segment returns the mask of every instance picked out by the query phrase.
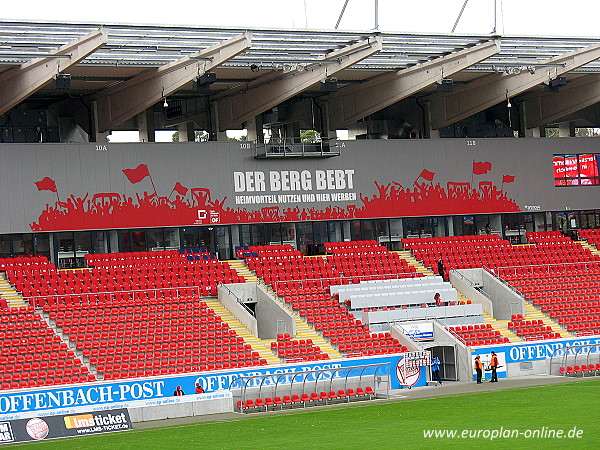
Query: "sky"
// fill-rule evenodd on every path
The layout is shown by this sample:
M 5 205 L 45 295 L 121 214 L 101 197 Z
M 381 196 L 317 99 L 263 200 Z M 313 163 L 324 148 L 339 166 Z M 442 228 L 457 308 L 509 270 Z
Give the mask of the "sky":
M 45 0 L 28 0 L 25 8 L 23 3 L 5 0 L 0 11 L 0 20 L 14 20 L 84 22 L 96 24 L 122 23 L 127 24 L 152 24 L 218 27 L 246 27 L 329 30 L 334 29 L 346 0 L 178 0 L 172 3 L 176 7 L 165 7 L 169 2 L 121 0 L 104 0 L 97 2 L 74 0 L 63 0 L 56 2 Z M 495 25 L 497 35 L 546 36 L 600 37 L 600 0 L 579 0 L 570 2 L 563 0 L 469 0 L 454 33 L 483 35 L 492 34 Z M 450 34 L 465 0 L 378 0 L 378 30 L 393 32 Z M 375 0 L 349 0 L 338 29 L 342 30 L 365 31 L 375 29 Z M 113 134 L 110 141 L 137 141 L 137 132 L 126 132 L 118 137 Z M 156 140 L 171 141 L 172 131 L 157 132 Z

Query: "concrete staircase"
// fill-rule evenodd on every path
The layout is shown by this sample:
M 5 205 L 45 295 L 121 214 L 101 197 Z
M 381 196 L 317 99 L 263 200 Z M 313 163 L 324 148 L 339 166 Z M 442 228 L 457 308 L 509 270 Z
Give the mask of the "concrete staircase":
M 25 307 L 30 305 L 26 302 L 23 298 L 13 287 L 6 278 L 5 274 L 0 274 L 0 297 L 6 300 L 7 303 L 10 308 L 21 307 Z
M 525 301 L 525 313 L 524 320 L 542 320 L 544 325 L 550 326 L 553 332 L 559 333 L 561 337 L 566 338 L 570 338 L 574 336 L 567 331 L 558 324 L 545 315 L 528 301 Z
M 426 267 L 420 262 L 416 260 L 410 251 L 393 251 L 393 253 L 397 253 L 400 257 L 407 261 L 408 265 L 415 267 L 417 273 L 422 273 L 428 276 L 433 276 L 436 274 L 432 270 Z
M 271 341 L 263 340 L 260 339 L 249 330 L 220 302 L 216 299 L 212 299 L 203 299 L 209 307 L 213 309 L 216 315 L 219 315 L 223 321 L 227 322 L 231 328 L 235 330 L 237 334 L 243 338 L 246 343 L 250 344 L 253 350 L 259 353 L 260 357 L 266 360 L 270 364 L 277 364 L 281 363 L 278 357 L 274 355 L 270 348 Z
M 226 260 L 227 264 L 232 268 L 241 276 L 248 282 L 257 282 L 258 278 L 256 276 L 247 266 L 244 260 Z
M 588 249 L 590 250 L 592 254 L 596 255 L 600 255 L 600 251 L 597 249 L 595 245 L 591 244 L 586 241 L 577 241 L 583 248 Z
M 510 342 L 514 342 L 516 343 L 524 341 L 513 332 L 509 330 L 508 325 L 509 320 L 497 320 L 493 318 L 487 313 L 484 311 L 483 316 L 484 314 L 484 323 L 491 324 L 494 330 L 498 330 L 502 336 L 508 338 Z

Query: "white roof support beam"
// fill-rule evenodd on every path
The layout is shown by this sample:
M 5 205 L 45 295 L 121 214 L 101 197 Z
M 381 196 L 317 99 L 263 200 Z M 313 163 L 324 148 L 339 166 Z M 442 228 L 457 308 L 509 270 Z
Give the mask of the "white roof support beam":
M 47 57 L 36 58 L 20 66 L 9 69 L 0 74 L 0 114 L 4 114 L 37 91 L 56 76 L 94 52 L 107 42 L 107 32 L 103 29 L 98 29 L 76 40 L 70 42 L 49 53 Z
M 363 83 L 346 88 L 328 96 L 327 100 L 329 107 L 331 124 L 334 128 L 342 128 L 414 94 L 425 88 L 486 59 L 500 52 L 500 41 L 490 41 L 465 49 L 461 50 L 409 68 L 376 76 Z
M 131 79 L 100 92 L 95 98 L 98 103 L 98 125 L 101 132 L 110 130 L 132 117 L 151 107 L 162 99 L 172 94 L 191 81 L 220 65 L 248 49 L 251 45 L 251 33 L 244 33 L 171 63 L 158 68 L 149 70 Z
M 534 74 L 526 70 L 518 74 L 501 74 L 495 73 L 480 78 L 471 83 L 460 87 L 456 87 L 452 93 L 444 94 L 434 94 L 430 97 L 431 125 L 433 129 L 443 128 L 524 92 L 534 87 L 600 58 L 600 45 L 593 45 L 549 59 L 544 65 L 536 67 Z
M 579 78 L 560 88 L 559 92 L 552 92 L 526 99 L 524 103 L 526 114 L 526 121 L 525 126 L 528 128 L 534 128 L 561 121 L 561 119 L 595 104 L 600 102 L 600 75 L 588 75 Z
M 358 62 L 380 51 L 382 47 L 382 38 L 378 35 L 329 53 L 300 71 L 295 71 L 286 73 L 274 72 L 260 77 L 248 83 L 234 92 L 227 92 L 217 95 L 212 99 L 218 103 L 219 125 L 220 129 L 236 128 L 252 118 L 278 105 L 313 85 Z

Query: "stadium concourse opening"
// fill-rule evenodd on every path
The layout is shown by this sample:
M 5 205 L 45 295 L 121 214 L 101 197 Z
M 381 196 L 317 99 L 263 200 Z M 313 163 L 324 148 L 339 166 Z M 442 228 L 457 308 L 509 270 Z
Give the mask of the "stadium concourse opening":
M 332 403 L 389 397 L 390 385 L 390 363 L 381 363 L 343 367 L 332 367 L 336 364 L 328 364 L 332 368 L 326 368 L 315 370 L 304 370 L 266 375 L 244 376 L 233 381 L 230 388 L 237 411 L 242 412 L 275 410 L 286 407 L 327 405 Z

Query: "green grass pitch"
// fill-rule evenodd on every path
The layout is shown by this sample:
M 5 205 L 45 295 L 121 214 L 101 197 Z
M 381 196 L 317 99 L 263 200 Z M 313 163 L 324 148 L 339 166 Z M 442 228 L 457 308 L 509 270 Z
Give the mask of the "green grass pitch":
M 290 413 L 266 415 L 257 413 L 244 416 L 238 420 L 203 423 L 33 443 L 13 446 L 40 449 L 144 449 L 273 449 L 321 449 L 462 448 L 579 448 L 600 448 L 600 379 L 569 383 L 420 399 L 373 403 L 368 402 L 356 403 L 349 407 L 315 408 L 300 409 Z M 481 431 L 479 437 L 470 438 L 424 437 L 424 430 L 474 430 L 500 430 L 501 428 L 527 434 L 531 429 L 532 437 L 491 438 Z M 533 437 L 536 429 L 539 435 L 546 430 L 562 430 L 566 433 L 576 428 L 581 433 L 579 438 L 563 438 Z

